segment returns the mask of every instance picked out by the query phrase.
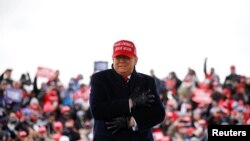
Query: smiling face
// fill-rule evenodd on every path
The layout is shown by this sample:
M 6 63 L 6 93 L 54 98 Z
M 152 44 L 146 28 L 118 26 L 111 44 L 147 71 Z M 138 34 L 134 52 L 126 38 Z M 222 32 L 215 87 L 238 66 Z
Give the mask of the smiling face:
M 137 63 L 138 58 L 136 57 L 129 57 L 122 55 L 120 55 L 113 58 L 113 66 L 116 72 L 124 77 L 128 76 L 133 72 L 134 68 Z

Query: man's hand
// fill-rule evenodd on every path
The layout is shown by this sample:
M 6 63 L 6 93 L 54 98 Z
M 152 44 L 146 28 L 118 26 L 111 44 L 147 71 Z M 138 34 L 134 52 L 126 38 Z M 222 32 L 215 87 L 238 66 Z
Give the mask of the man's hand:
M 139 88 L 135 88 L 134 92 L 132 93 L 130 99 L 131 97 L 133 107 L 146 107 L 144 106 L 149 107 L 153 106 L 152 105 L 155 101 L 155 95 L 152 94 L 150 89 L 146 90 L 147 91 L 140 92 L 140 89 Z
M 106 128 L 107 130 L 111 131 L 112 134 L 114 134 L 118 132 L 123 129 L 127 129 L 131 126 L 129 126 L 130 122 L 130 118 L 128 117 L 117 117 L 119 118 L 115 118 L 109 121 L 107 121 L 105 122 Z

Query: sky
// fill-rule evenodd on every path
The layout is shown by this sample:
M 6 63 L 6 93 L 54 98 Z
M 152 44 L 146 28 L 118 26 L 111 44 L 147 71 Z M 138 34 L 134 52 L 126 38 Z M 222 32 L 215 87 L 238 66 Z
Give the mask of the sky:
M 207 56 L 208 71 L 213 66 L 223 82 L 225 76 L 229 74 L 229 69 L 231 65 L 235 65 L 237 73 L 250 76 L 250 5 L 250 0 L 153 0 L 86 0 L 0 0 L 0 74 L 7 68 L 13 68 L 13 78 L 18 80 L 22 73 L 29 72 L 33 78 L 36 72 L 38 66 L 46 67 L 55 70 L 60 70 L 60 77 L 65 85 L 66 85 L 71 77 L 81 73 L 84 77 L 84 82 L 88 83 L 94 68 L 94 61 L 109 61 L 109 69 L 112 63 L 112 49 L 114 42 L 123 39 L 131 40 L 136 44 L 139 61 L 135 69 L 139 72 L 149 74 L 150 69 L 154 69 L 156 75 L 160 78 L 166 77 L 170 71 L 175 71 L 180 79 L 183 79 L 186 74 L 189 67 L 195 70 L 200 81 L 204 80 L 203 67 L 204 60 Z

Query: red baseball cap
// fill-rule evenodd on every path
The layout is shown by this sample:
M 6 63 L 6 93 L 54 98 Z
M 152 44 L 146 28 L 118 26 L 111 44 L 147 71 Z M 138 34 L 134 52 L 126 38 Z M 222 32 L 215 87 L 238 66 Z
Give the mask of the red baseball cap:
M 114 58 L 120 55 L 124 55 L 131 58 L 132 57 L 137 57 L 136 50 L 136 48 L 133 42 L 126 40 L 121 40 L 116 42 L 115 41 L 113 48 L 113 53 L 112 57 Z
M 63 125 L 62 122 L 58 121 L 54 122 L 53 125 L 54 129 L 63 129 Z
M 26 137 L 27 136 L 27 132 L 22 130 L 23 131 L 19 131 L 18 133 L 18 137 Z
M 69 112 L 71 109 L 69 106 L 62 106 L 61 109 L 61 113 Z

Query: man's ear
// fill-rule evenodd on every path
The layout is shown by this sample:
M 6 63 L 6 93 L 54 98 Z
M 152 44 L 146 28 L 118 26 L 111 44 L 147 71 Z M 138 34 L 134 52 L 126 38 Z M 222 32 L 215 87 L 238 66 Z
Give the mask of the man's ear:
M 138 61 L 138 57 L 136 57 L 135 60 L 135 65 L 136 65 Z

